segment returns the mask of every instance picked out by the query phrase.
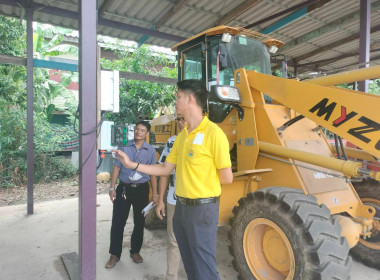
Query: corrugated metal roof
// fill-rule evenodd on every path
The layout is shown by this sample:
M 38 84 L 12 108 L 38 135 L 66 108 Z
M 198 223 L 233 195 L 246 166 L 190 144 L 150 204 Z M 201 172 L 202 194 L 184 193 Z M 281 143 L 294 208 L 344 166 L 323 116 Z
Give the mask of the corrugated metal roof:
M 246 26 L 302 3 L 307 0 L 216 0 L 212 1 L 208 0 L 98 0 L 99 18 L 98 33 L 103 35 L 147 43 L 159 46 L 170 47 L 182 39 L 190 37 L 206 29 L 210 28 L 227 16 L 231 15 L 228 21 L 222 23 L 231 26 Z M 334 43 L 360 33 L 360 0 L 320 0 L 321 6 L 295 20 L 289 22 L 268 35 L 286 43 L 283 52 L 290 62 L 290 70 L 294 59 L 301 58 L 299 70 L 301 74 L 303 70 L 302 64 L 314 64 L 314 68 L 320 71 L 327 71 L 358 67 L 359 37 L 336 46 L 319 51 Z M 78 0 L 34 0 L 35 11 L 33 20 L 74 29 L 78 29 Z M 23 14 L 21 8 L 25 1 L 19 0 L 0 0 L 0 13 L 8 16 L 19 17 Z M 372 0 L 371 26 L 380 28 L 380 0 Z M 277 18 L 269 20 L 252 27 L 253 30 L 261 31 L 291 14 L 290 12 Z M 371 34 L 371 48 L 380 48 L 380 30 Z M 372 52 L 371 57 L 376 59 L 370 64 L 380 64 L 379 52 Z M 328 63 L 324 60 L 342 56 L 342 59 Z M 242 8 L 242 12 L 235 13 L 236 8 Z M 305 71 L 311 66 L 304 67 Z M 290 47 L 286 47 L 287 42 Z

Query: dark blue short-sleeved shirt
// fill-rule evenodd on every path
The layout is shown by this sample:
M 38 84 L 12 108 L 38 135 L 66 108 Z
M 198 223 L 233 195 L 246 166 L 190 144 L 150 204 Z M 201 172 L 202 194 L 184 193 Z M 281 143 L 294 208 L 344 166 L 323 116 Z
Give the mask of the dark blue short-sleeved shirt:
M 149 164 L 155 164 L 156 160 L 156 152 L 154 148 L 145 141 L 139 151 L 137 149 L 134 141 L 133 140 L 128 143 L 128 145 L 120 148 L 123 152 L 125 152 L 132 161 L 138 163 L 151 165 Z M 118 159 L 114 159 L 114 165 L 120 167 L 119 179 L 123 182 L 128 184 L 131 183 L 142 183 L 146 182 L 150 180 L 150 176 L 144 173 L 139 172 L 132 169 L 128 169 L 124 167 Z M 138 172 L 142 177 L 138 180 L 134 181 L 129 178 L 134 176 L 136 172 Z

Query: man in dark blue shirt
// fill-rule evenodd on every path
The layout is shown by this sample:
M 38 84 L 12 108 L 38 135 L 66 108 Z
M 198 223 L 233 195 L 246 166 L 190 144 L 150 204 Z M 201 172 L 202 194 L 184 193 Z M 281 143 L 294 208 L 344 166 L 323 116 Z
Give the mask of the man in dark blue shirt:
M 144 261 L 139 253 L 142 246 L 144 230 L 145 219 L 142 213 L 143 208 L 148 204 L 149 196 L 149 179 L 151 183 L 154 203 L 158 201 L 157 183 L 156 176 L 150 176 L 135 169 L 128 169 L 124 167 L 118 159 L 115 159 L 109 192 L 110 199 L 113 203 L 113 213 L 111 231 L 111 239 L 109 252 L 111 255 L 105 266 L 107 268 L 113 268 L 120 259 L 122 251 L 123 234 L 125 225 L 128 217 L 131 205 L 133 206 L 134 223 L 134 227 L 131 238 L 131 243 L 130 256 L 135 263 L 140 263 Z M 134 135 L 134 140 L 129 142 L 127 146 L 119 148 L 138 164 L 155 164 L 156 160 L 156 154 L 155 150 L 152 146 L 145 142 L 145 140 L 150 130 L 150 124 L 144 120 L 136 124 Z M 116 179 L 119 178 L 120 182 L 115 190 Z

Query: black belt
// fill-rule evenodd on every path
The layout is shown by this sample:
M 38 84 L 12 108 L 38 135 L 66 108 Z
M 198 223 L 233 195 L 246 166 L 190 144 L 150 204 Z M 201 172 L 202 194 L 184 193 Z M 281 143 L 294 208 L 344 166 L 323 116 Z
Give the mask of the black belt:
M 216 203 L 218 199 L 217 197 L 204 198 L 194 199 L 185 198 L 177 196 L 177 202 L 178 202 L 183 205 L 192 206 L 197 206 L 205 204 L 214 203 Z
M 142 183 L 127 183 L 121 182 L 122 185 L 129 186 L 133 188 L 139 187 L 139 186 L 148 184 L 149 181 Z
M 175 183 L 174 176 L 172 173 L 169 177 L 169 181 L 171 186 L 175 186 Z

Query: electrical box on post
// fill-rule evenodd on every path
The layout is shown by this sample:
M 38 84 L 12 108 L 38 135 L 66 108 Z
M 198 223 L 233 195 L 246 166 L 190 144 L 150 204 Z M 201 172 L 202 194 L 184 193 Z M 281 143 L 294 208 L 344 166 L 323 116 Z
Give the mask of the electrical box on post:
M 113 125 L 111 128 L 111 144 L 114 146 L 119 146 L 117 147 L 125 146 L 129 143 L 127 142 L 130 141 L 134 139 L 134 132 L 135 124 L 129 124 L 124 125 Z
M 123 125 L 114 125 L 114 121 L 103 121 L 101 128 L 100 146 L 100 150 L 112 151 L 112 149 L 116 149 L 127 145 L 129 140 L 134 140 L 134 130 L 135 124 L 127 125 L 129 124 Z
M 112 132 L 111 132 L 113 125 L 114 127 L 114 122 L 112 121 L 103 121 L 102 126 L 101 124 L 100 141 L 100 150 L 105 150 L 109 151 L 113 149 L 117 148 L 117 145 L 113 145 L 112 140 Z
M 111 144 L 114 146 L 120 147 L 122 146 L 126 146 L 128 142 L 128 127 L 124 125 L 113 125 L 111 128 Z
M 100 100 L 101 106 L 101 110 L 104 111 L 118 113 L 119 111 L 119 72 L 117 71 L 108 71 L 102 70 L 101 73 L 101 102 Z

